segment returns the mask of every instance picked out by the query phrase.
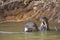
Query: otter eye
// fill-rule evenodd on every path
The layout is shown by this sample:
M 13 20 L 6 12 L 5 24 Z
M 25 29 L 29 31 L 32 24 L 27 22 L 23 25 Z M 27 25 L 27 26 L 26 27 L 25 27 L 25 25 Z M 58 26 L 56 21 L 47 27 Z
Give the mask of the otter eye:
M 44 21 L 43 24 L 45 25 Z

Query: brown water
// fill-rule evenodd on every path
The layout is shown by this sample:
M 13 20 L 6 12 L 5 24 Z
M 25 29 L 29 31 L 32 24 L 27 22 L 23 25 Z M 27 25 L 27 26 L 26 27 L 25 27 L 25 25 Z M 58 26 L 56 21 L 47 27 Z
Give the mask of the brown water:
M 24 33 L 12 34 L 0 34 L 0 40 L 60 40 L 60 31 L 48 31 L 50 32 L 44 31 L 46 32 L 38 32 L 28 33 Z
M 26 33 L 22 33 L 10 34 L 0 34 L 0 40 L 60 40 L 60 31 L 55 31 L 54 26 L 57 26 L 58 29 L 60 29 L 59 25 L 60 27 L 60 23 L 58 26 L 58 24 L 54 25 L 56 24 L 52 25 L 54 24 L 51 25 L 50 23 L 50 28 L 53 29 L 54 29 L 54 30 L 42 32 L 36 32 Z M 7 22 L 9 23 L 0 23 L 0 31 L 3 31 L 12 32 L 10 31 L 15 32 L 22 32 L 24 28 L 25 27 L 23 27 L 25 23 L 11 23 Z

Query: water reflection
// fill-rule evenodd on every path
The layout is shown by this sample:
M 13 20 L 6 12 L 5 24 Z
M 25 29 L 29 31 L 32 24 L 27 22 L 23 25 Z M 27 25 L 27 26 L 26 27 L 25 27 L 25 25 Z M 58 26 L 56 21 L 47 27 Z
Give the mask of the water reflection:
M 44 32 L 36 32 L 30 33 L 26 32 L 25 35 L 25 40 L 29 40 L 27 39 L 31 40 L 29 39 L 34 40 L 40 40 L 38 39 L 43 40 L 45 40 L 47 37 L 47 31 L 42 31 Z
M 43 32 L 41 32 L 41 40 L 45 40 L 46 37 L 47 39 L 47 31 Z
M 25 40 L 55 40 L 60 39 L 60 32 L 58 31 L 48 31 L 50 32 L 46 31 L 42 31 L 44 32 L 35 32 L 29 33 L 25 33 Z

